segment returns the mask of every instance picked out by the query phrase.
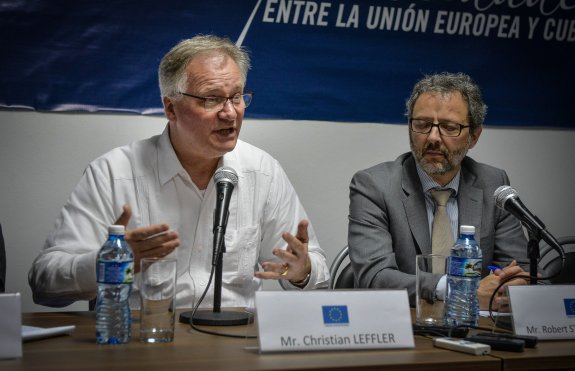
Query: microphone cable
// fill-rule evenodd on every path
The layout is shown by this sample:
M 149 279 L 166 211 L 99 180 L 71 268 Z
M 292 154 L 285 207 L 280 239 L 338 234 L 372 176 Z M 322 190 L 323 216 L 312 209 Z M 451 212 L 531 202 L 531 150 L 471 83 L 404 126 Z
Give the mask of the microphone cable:
M 565 265 L 565 259 L 563 254 L 561 262 L 561 269 L 557 270 L 554 274 L 547 276 L 538 277 L 534 276 L 524 273 L 517 273 L 501 280 L 498 286 L 494 290 L 490 298 L 488 306 L 489 314 L 490 319 L 494 322 L 496 322 L 493 312 L 493 303 L 500 289 L 508 282 L 515 279 L 522 279 L 529 283 L 531 279 L 535 279 L 538 283 L 542 284 L 546 284 L 544 281 L 552 279 L 560 275 Z
M 196 304 L 193 308 L 190 317 L 190 327 L 195 330 L 202 333 L 219 336 L 237 338 L 249 339 L 253 339 L 257 338 L 257 335 L 242 335 L 226 333 L 222 333 L 208 330 L 199 328 L 193 322 L 194 316 L 197 310 L 203 301 L 209 289 L 214 276 L 215 270 L 215 264 L 212 264 L 209 277 L 208 282 L 201 296 Z M 190 272 L 188 268 L 188 274 L 192 277 Z M 190 257 L 191 260 L 191 254 Z

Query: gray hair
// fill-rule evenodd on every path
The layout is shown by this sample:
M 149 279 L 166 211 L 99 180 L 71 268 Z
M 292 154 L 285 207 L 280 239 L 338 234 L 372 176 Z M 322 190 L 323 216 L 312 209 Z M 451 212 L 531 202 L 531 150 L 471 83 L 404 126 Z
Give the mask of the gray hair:
M 181 41 L 168 52 L 162 59 L 159 66 L 158 71 L 160 92 L 162 97 L 175 97 L 179 96 L 179 92 L 185 90 L 187 81 L 186 67 L 194 57 L 203 54 L 214 52 L 223 54 L 232 58 L 239 67 L 244 86 L 247 80 L 247 74 L 250 67 L 250 58 L 248 53 L 243 47 L 235 45 L 231 40 L 213 35 L 199 35 L 192 38 Z
M 434 92 L 442 94 L 449 94 L 457 91 L 461 93 L 468 106 L 468 115 L 471 132 L 482 126 L 487 112 L 487 105 L 483 102 L 479 86 L 473 81 L 471 77 L 463 73 L 450 73 L 444 72 L 439 74 L 427 75 L 417 83 L 414 87 L 410 97 L 406 102 L 406 117 L 411 118 L 412 113 L 415 102 L 423 93 L 430 92 Z

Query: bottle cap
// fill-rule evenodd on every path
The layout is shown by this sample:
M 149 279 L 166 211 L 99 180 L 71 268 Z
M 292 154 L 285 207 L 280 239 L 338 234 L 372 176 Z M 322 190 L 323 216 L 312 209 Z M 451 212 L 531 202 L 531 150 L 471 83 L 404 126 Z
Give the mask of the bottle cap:
M 466 225 L 461 225 L 460 228 L 460 234 L 475 234 L 475 228 L 474 226 Z
M 124 235 L 125 233 L 125 227 L 122 225 L 110 225 L 108 228 L 108 233 L 111 235 Z

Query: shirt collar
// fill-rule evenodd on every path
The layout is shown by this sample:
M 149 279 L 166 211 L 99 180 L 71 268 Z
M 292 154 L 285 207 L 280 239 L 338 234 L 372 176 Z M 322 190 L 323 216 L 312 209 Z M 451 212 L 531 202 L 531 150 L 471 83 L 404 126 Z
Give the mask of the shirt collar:
M 457 196 L 459 185 L 460 179 L 461 169 L 459 169 L 455 176 L 449 183 L 444 186 L 442 186 L 434 180 L 421 168 L 419 164 L 416 164 L 417 172 L 419 176 L 423 189 L 424 193 L 428 193 L 432 189 L 440 188 L 441 189 L 448 189 L 450 188 L 454 190 L 453 196 Z
M 159 167 L 158 171 L 160 184 L 164 185 L 174 177 L 180 174 L 186 178 L 187 174 L 180 162 L 171 143 L 169 136 L 169 123 L 160 136 L 158 143 L 158 161 Z
M 159 180 L 161 185 L 165 185 L 169 181 L 176 176 L 180 175 L 185 179 L 189 179 L 189 176 L 181 164 L 170 141 L 169 132 L 169 123 L 159 137 L 158 146 Z M 235 169 L 239 177 L 242 177 L 242 172 L 240 171 L 242 167 L 238 160 L 236 150 L 237 147 L 242 145 L 239 139 L 233 151 L 227 153 L 219 160 L 218 167 L 227 166 Z

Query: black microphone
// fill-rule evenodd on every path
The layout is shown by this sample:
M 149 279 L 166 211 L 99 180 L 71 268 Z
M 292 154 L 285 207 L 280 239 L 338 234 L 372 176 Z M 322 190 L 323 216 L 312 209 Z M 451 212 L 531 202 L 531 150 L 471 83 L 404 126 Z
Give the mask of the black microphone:
M 499 186 L 494 193 L 495 202 L 498 207 L 509 212 L 522 222 L 532 233 L 540 237 L 553 248 L 562 254 L 563 254 L 563 250 L 559 242 L 547 231 L 545 226 L 540 219 L 529 211 L 519 198 L 517 191 L 510 186 Z
M 213 257 L 212 264 L 216 265 L 218 256 L 222 248 L 228 219 L 230 199 L 235 186 L 238 182 L 238 176 L 234 169 L 227 167 L 222 167 L 217 169 L 214 175 L 214 182 L 216 185 L 216 190 L 217 194 L 216 199 L 216 204 L 214 212 L 213 231 Z
M 225 253 L 225 240 L 224 240 L 229 213 L 229 205 L 234 188 L 238 182 L 238 177 L 236 171 L 229 167 L 222 167 L 217 169 L 214 175 L 214 181 L 216 188 L 216 203 L 214 211 L 213 232 L 213 247 L 212 274 L 214 274 L 213 301 L 213 311 L 208 311 L 196 310 L 200 304 L 198 303 L 193 311 L 186 312 L 182 312 L 179 318 L 180 322 L 195 325 L 221 326 L 242 325 L 249 324 L 250 316 L 247 312 L 229 311 L 221 311 L 221 304 L 222 279 L 223 269 L 223 253 Z M 210 280 L 200 300 L 201 301 L 207 292 L 212 276 L 210 276 Z

